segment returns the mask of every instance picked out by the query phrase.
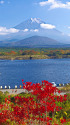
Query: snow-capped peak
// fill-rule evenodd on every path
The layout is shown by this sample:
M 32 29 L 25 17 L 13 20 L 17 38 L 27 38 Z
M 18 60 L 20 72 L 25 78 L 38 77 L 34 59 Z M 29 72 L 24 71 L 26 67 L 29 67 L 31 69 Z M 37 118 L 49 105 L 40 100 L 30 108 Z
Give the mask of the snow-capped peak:
M 39 24 L 41 23 L 41 19 L 37 18 L 31 18 L 32 23 L 35 22 Z

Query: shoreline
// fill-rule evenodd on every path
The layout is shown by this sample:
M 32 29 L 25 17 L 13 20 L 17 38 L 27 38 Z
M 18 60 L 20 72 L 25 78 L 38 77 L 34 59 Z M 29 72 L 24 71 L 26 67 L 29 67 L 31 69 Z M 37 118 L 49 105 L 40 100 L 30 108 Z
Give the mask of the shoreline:
M 35 59 L 64 59 L 65 58 L 65 59 L 68 59 L 64 57 L 64 58 L 62 57 L 62 58 L 58 58 L 56 56 L 47 56 L 48 55 L 0 56 L 0 60 L 10 60 L 13 61 L 13 60 L 35 60 Z M 68 58 L 69 58 L 69 57 Z
M 9 92 L 9 95 L 12 94 L 16 95 L 22 93 L 28 93 L 27 90 L 23 89 L 0 89 L 0 91 L 4 93 L 4 92 L 8 91 L 6 92 Z M 57 95 L 63 95 L 67 93 L 70 93 L 68 92 L 61 92 L 60 94 L 56 92 Z M 56 87 L 59 89 L 61 87 Z
M 23 92 L 26 93 L 26 90 L 24 89 L 0 89 L 0 91 L 4 93 L 4 92 L 8 91 L 6 92 L 9 92 L 9 94 L 19 94 Z

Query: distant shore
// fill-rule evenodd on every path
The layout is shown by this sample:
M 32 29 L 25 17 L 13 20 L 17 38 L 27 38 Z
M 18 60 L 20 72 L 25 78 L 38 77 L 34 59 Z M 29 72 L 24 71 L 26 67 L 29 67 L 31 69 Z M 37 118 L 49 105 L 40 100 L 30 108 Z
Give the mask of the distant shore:
M 0 60 L 25 60 L 38 59 L 59 59 L 61 58 L 56 58 L 56 56 L 52 56 L 42 55 L 23 55 L 21 56 L 0 56 Z
M 27 60 L 34 59 L 48 59 L 48 56 L 44 55 L 24 55 L 20 56 L 0 56 L 0 60 L 26 60 L 29 59 Z

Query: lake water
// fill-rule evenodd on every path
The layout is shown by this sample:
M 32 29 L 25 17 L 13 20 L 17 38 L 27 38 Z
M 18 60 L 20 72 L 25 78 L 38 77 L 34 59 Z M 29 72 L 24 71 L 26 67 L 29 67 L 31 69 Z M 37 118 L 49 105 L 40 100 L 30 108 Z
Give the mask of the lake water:
M 22 80 L 23 78 L 25 82 L 29 81 L 34 83 L 39 82 L 43 81 L 41 80 L 46 80 L 50 82 L 55 82 L 56 84 L 63 83 L 70 83 L 70 59 L 41 59 L 43 60 L 39 59 L 41 60 L 12 60 L 14 61 L 8 60 L 0 60 L 0 87 L 2 84 L 3 88 L 5 85 L 9 86 L 10 84 L 11 88 L 14 88 L 15 85 L 22 85 Z

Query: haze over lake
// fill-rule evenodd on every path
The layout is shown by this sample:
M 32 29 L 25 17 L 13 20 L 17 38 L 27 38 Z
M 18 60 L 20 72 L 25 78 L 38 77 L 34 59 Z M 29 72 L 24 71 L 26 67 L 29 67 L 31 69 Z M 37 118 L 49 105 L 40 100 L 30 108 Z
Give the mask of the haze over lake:
M 18 85 L 19 88 L 19 85 L 22 85 L 22 80 L 23 78 L 25 82 L 29 81 L 34 83 L 39 82 L 43 81 L 41 80 L 46 80 L 50 82 L 55 82 L 56 84 L 63 83 L 69 83 L 70 81 L 70 59 L 41 59 L 37 60 L 12 60 L 14 61 L 8 60 L 0 60 L 0 87 L 2 84 L 3 88 L 5 85 L 9 86 L 10 84 L 11 88 L 14 88 L 15 85 Z

